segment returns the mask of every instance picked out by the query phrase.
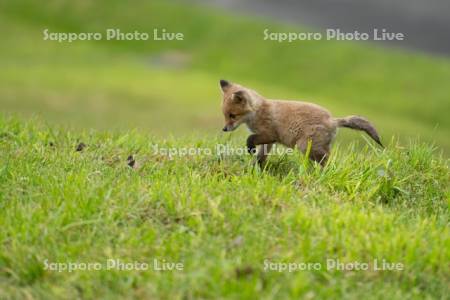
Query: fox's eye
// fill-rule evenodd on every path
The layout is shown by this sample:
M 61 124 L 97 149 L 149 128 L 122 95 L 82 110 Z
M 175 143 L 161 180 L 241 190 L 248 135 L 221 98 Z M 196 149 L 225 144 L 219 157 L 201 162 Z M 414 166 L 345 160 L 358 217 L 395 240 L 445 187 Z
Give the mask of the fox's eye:
M 233 119 L 237 116 L 234 114 L 230 113 L 229 116 L 232 120 Z

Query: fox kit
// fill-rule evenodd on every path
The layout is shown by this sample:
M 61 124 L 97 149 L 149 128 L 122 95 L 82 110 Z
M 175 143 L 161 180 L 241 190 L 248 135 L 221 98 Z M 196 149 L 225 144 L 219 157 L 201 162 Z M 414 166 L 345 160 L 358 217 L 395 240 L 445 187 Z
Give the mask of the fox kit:
M 304 102 L 266 99 L 253 90 L 244 87 L 225 80 L 220 80 L 220 84 L 223 94 L 222 110 L 224 115 L 226 124 L 222 131 L 233 131 L 244 122 L 252 133 L 247 140 L 247 148 L 250 154 L 256 153 L 256 146 L 261 145 L 257 154 L 257 160 L 261 166 L 264 162 L 274 143 L 279 143 L 291 148 L 297 147 L 303 153 L 307 150 L 309 141 L 311 143 L 310 158 L 324 166 L 330 153 L 330 146 L 339 126 L 364 131 L 377 143 L 382 146 L 378 133 L 371 123 L 363 117 L 355 116 L 350 116 L 343 118 L 333 118 L 327 110 L 317 105 Z

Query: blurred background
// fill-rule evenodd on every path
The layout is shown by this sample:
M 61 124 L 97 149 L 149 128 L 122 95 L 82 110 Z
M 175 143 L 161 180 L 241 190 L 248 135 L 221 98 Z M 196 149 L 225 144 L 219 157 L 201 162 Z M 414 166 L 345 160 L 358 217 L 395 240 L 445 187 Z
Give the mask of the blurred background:
M 259 15 L 286 22 L 303 25 L 309 25 L 318 28 L 338 28 L 345 32 L 352 32 L 356 30 L 363 32 L 371 32 L 374 28 L 385 29 L 391 32 L 402 32 L 407 38 L 402 41 L 387 41 L 383 46 L 397 46 L 446 56 L 450 55 L 450 2 L 446 0 L 345 0 L 220 0 L 198 0 L 199 3 L 210 4 L 229 9 L 233 11 L 242 10 L 248 13 Z
M 223 126 L 218 80 L 224 78 L 253 88 L 268 98 L 298 99 L 317 103 L 326 107 L 336 116 L 355 114 L 364 115 L 376 125 L 385 141 L 395 135 L 404 142 L 417 138 L 434 144 L 448 155 L 450 151 L 450 58 L 450 4 L 445 0 L 358 1 L 354 0 L 284 1 L 255 0 L 131 1 L 55 1 L 8 0 L 0 2 L 0 105 L 2 113 L 26 118 L 37 115 L 51 123 L 74 127 L 107 130 L 135 129 L 161 136 L 197 133 L 217 136 Z M 345 32 L 371 32 L 376 28 L 406 34 L 405 42 L 304 41 L 285 43 L 264 40 L 264 29 L 274 32 L 320 32 L 327 28 L 340 29 Z M 45 41 L 43 32 L 100 32 L 104 35 L 107 28 L 116 28 L 124 32 L 144 32 L 150 35 L 149 41 L 77 41 L 71 42 Z M 184 33 L 184 41 L 156 41 L 152 39 L 154 29 Z M 348 130 L 340 130 L 338 142 L 362 138 L 359 134 Z M 241 128 L 237 136 L 247 134 Z

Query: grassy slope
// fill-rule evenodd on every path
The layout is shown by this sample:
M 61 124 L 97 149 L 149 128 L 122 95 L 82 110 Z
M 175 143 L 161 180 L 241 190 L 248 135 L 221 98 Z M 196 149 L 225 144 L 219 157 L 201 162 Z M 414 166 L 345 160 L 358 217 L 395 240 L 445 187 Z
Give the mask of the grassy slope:
M 208 140 L 197 137 L 163 140 L 134 132 L 120 133 L 67 130 L 46 126 L 37 121 L 26 122 L 0 118 L 0 280 L 0 297 L 71 298 L 127 297 L 176 299 L 229 297 L 274 299 L 307 297 L 373 299 L 387 296 L 391 299 L 418 298 L 445 298 L 448 294 L 450 247 L 448 186 L 449 178 L 447 162 L 434 155 L 428 145 L 412 145 L 405 149 L 392 144 L 384 151 L 374 149 L 345 153 L 337 148 L 326 170 L 307 164 L 300 155 L 271 158 L 266 172 L 253 169 L 250 156 L 229 156 L 205 155 L 168 158 L 153 153 L 152 147 L 214 147 L 219 143 L 230 143 L 222 139 Z M 353 272 L 303 271 L 291 273 L 263 272 L 264 259 L 281 262 L 323 262 L 327 258 L 338 258 L 344 262 L 370 262 L 375 258 L 404 263 L 406 270 L 395 272 Z M 58 262 L 102 262 L 107 258 L 119 258 L 125 261 L 151 262 L 153 258 L 184 262 L 184 272 L 101 271 L 60 273 L 43 270 L 43 261 Z M 127 167 L 126 157 L 134 154 L 139 168 Z M 88 145 L 82 152 L 76 152 L 75 147 L 81 140 Z
M 44 4 L 26 0 L 1 2 L 0 7 L 0 29 L 3 41 L 0 47 L 0 102 L 2 109 L 27 115 L 38 112 L 49 119 L 85 127 L 131 127 L 150 128 L 154 133 L 199 131 L 216 132 L 223 125 L 218 111 L 219 98 L 217 79 L 223 77 L 250 85 L 268 97 L 301 98 L 323 104 L 339 116 L 354 114 L 366 115 L 375 123 L 386 140 L 394 134 L 405 140 L 419 135 L 428 142 L 433 141 L 448 153 L 450 125 L 448 117 L 450 86 L 450 63 L 446 60 L 392 51 L 388 52 L 370 45 L 323 41 L 305 42 L 294 45 L 263 41 L 263 29 L 268 28 L 272 31 L 295 31 L 299 29 L 228 14 L 224 15 L 205 10 L 157 1 L 137 1 L 131 4 L 120 1 L 75 2 L 49 1 Z M 114 26 L 124 31 L 151 32 L 153 28 L 165 28 L 169 31 L 182 31 L 186 38 L 184 42 L 163 43 L 155 42 L 82 42 L 70 44 L 61 44 L 42 41 L 42 30 L 47 27 L 53 32 L 71 32 L 102 31 Z M 184 57 L 185 63 L 174 68 L 161 59 L 171 54 Z M 355 134 L 345 130 L 339 140 L 355 138 Z

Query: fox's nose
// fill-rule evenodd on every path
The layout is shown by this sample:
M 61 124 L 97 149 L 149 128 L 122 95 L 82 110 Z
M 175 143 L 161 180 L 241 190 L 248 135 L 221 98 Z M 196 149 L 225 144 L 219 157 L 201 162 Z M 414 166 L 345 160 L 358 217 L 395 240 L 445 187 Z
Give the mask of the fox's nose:
M 222 130 L 225 132 L 229 131 L 228 130 L 227 126 L 225 126 Z

